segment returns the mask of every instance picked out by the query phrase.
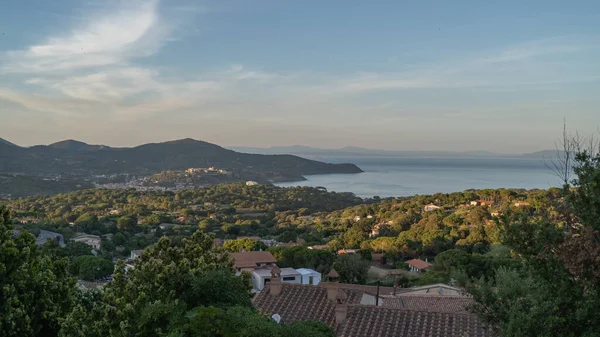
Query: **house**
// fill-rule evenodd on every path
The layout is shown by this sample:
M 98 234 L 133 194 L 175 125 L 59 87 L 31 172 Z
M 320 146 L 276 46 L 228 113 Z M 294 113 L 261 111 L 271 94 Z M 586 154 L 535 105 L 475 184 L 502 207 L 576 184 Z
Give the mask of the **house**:
M 371 259 L 372 261 L 380 264 L 384 264 L 384 254 L 382 253 L 371 253 Z
M 314 216 L 300 216 L 300 219 L 308 221 L 313 221 L 315 220 Z
M 107 281 L 100 282 L 96 282 L 81 280 L 77 280 L 77 285 L 80 289 L 84 291 L 102 288 L 107 282 Z
M 422 271 L 424 271 L 432 265 L 426 261 L 425 261 L 418 259 L 413 259 L 405 262 L 405 263 L 409 265 L 410 269 L 411 272 L 415 272 L 418 273 Z
M 322 250 L 326 250 L 330 248 L 326 245 L 312 245 L 314 246 L 309 246 L 308 249 Z
M 292 268 L 281 268 L 280 271 L 281 277 L 281 281 L 285 283 L 297 284 L 301 284 L 302 282 L 302 274 L 294 269 Z M 274 267 L 278 268 L 277 266 Z
M 111 215 L 117 215 L 121 214 L 121 211 L 119 210 L 112 210 L 108 213 Z
M 295 242 L 290 241 L 290 242 L 285 243 L 281 243 L 277 244 L 278 247 L 282 247 L 286 248 L 298 246 L 299 245 Z
M 259 240 L 267 246 L 270 247 L 276 246 L 279 243 L 275 240 L 267 239 L 261 239 Z
M 387 307 L 384 298 L 379 299 L 355 285 L 345 285 L 335 282 L 325 282 L 318 285 L 287 284 L 280 281 L 278 273 L 274 270 L 273 280 L 253 299 L 253 306 L 262 313 L 270 316 L 276 314 L 280 316 L 282 324 L 298 321 L 318 321 L 330 326 L 341 337 L 376 337 L 408 336 L 439 337 L 462 336 L 485 337 L 492 336 L 493 331 L 474 315 L 460 311 L 454 312 L 451 305 L 440 305 L 440 310 L 436 311 L 434 306 L 426 311 L 420 309 L 423 305 L 406 304 L 397 300 Z M 422 303 L 428 303 L 426 297 Z M 458 303 L 456 310 L 461 310 Z
M 71 239 L 72 241 L 76 242 L 80 242 L 86 244 L 90 246 L 94 249 L 100 249 L 101 245 L 101 237 L 99 236 L 87 234 L 83 233 Z
M 494 211 L 490 213 L 492 217 L 496 217 L 500 216 L 500 212 L 498 211 Z
M 254 186 L 258 185 L 258 182 L 254 181 L 246 181 L 246 186 Z
M 371 215 L 367 215 L 367 219 L 371 219 L 374 217 Z
M 46 241 L 51 240 L 55 240 L 59 243 L 60 247 L 65 247 L 64 238 L 61 234 L 45 230 L 40 230 L 40 232 L 37 237 L 36 239 L 36 243 L 37 245 L 41 245 L 45 244 Z
M 468 307 L 474 303 L 473 298 L 466 296 L 434 296 L 409 294 L 411 295 L 400 295 L 382 296 L 383 306 L 406 310 L 410 310 L 426 312 L 431 312 L 454 313 L 468 314 Z
M 145 250 L 132 250 L 130 254 L 130 259 L 133 260 L 137 259 L 137 258 L 141 257 L 141 256 L 144 251 Z
M 461 296 L 465 296 L 465 292 L 463 289 L 455 287 L 441 283 L 437 283 L 439 284 L 434 284 L 422 286 L 408 288 L 404 288 L 396 289 L 395 296 L 421 296 L 423 295 L 441 297 L 449 296 L 452 297 Z
M 514 205 L 515 207 L 528 206 L 530 205 L 530 203 L 526 201 L 517 201 L 519 202 L 515 202 Z
M 376 237 L 380 235 L 380 230 L 386 225 L 382 223 L 383 224 L 376 224 L 371 231 L 371 234 L 370 232 L 369 237 Z
M 484 200 L 474 200 L 476 201 L 471 201 L 470 204 L 472 206 L 484 206 L 484 205 L 488 206 L 492 206 L 496 203 L 494 201 Z
M 217 218 L 218 218 L 216 214 L 212 214 L 208 217 L 212 220 L 217 220 Z
M 161 223 L 159 226 L 159 227 L 161 230 L 165 230 L 173 228 L 173 227 L 177 225 L 176 224 L 170 223 Z
M 355 222 L 357 222 L 361 220 L 361 217 L 359 216 L 355 216 L 354 219 Z
M 268 283 L 272 281 L 272 276 L 274 272 L 280 274 L 280 281 L 284 283 L 297 284 L 302 284 L 302 274 L 296 270 L 292 268 L 283 268 L 279 269 L 276 265 L 272 266 L 258 268 L 252 271 L 252 286 L 255 291 L 261 291 Z
M 337 254 L 339 255 L 344 254 L 354 254 L 358 252 L 358 249 L 340 249 L 342 250 L 338 250 Z
M 300 284 L 314 285 L 318 285 L 321 281 L 322 277 L 320 273 L 314 270 L 306 268 L 299 268 L 301 269 L 296 269 L 297 272 L 301 274 L 301 280 Z
M 238 273 L 242 271 L 252 271 L 260 267 L 270 266 L 274 266 L 277 261 L 271 253 L 267 251 L 251 251 L 247 252 L 232 253 L 230 256 L 234 263 L 234 267 Z
M 428 204 L 424 206 L 423 209 L 425 212 L 439 210 L 437 209 L 441 209 L 441 207 L 433 204 Z
M 182 217 L 178 217 L 175 221 L 176 221 L 183 224 L 188 223 L 195 223 L 197 219 L 189 217 L 181 216 Z

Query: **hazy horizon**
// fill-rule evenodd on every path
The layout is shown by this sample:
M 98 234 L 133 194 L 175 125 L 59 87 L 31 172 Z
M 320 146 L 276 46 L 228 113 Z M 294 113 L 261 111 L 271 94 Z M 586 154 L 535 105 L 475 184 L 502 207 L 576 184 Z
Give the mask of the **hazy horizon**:
M 554 151 L 557 149 L 552 149 L 550 148 L 537 151 L 527 152 L 496 152 L 484 149 L 459 151 L 461 150 L 414 150 L 402 148 L 393 148 L 389 149 L 377 148 L 370 148 L 359 146 L 355 146 L 351 145 L 333 148 L 312 146 L 308 146 L 300 144 L 263 146 L 255 146 L 235 145 L 229 146 L 213 143 L 224 148 L 231 149 L 237 151 L 244 152 L 243 149 L 256 149 L 267 150 L 271 149 L 300 148 L 328 151 L 360 149 L 361 150 L 373 151 L 375 154 L 377 151 L 396 152 L 424 152 L 422 153 L 431 152 L 466 153 L 486 152 L 499 155 L 528 154 L 541 151 Z M 89 145 L 96 146 L 100 145 L 107 146 L 114 148 L 129 148 L 154 143 L 174 142 L 188 139 L 192 139 L 198 141 L 205 141 L 201 139 L 186 138 L 174 139 L 170 139 L 162 141 L 151 141 L 147 143 L 143 143 L 130 145 L 111 145 L 99 143 L 89 143 L 78 139 L 68 138 L 53 142 L 43 143 L 28 145 L 19 144 L 8 139 L 0 137 L 0 140 L 4 140 L 21 147 L 44 146 L 48 146 L 57 143 L 69 141 L 83 142 Z
M 322 148 L 360 147 L 373 149 L 424 151 L 489 151 L 501 153 L 524 153 L 553 149 L 566 118 L 568 129 L 586 135 L 596 132 L 600 123 L 600 62 L 600 3 L 591 0 L 572 3 L 540 1 L 468 2 L 409 3 L 390 1 L 376 3 L 286 2 L 267 0 L 258 2 L 173 0 L 91 1 L 66 0 L 59 2 L 22 1 L 5 3 L 0 14 L 0 137 L 22 146 L 51 143 L 67 139 L 118 147 L 186 138 L 202 140 L 226 147 L 244 146 L 257 147 L 300 145 Z

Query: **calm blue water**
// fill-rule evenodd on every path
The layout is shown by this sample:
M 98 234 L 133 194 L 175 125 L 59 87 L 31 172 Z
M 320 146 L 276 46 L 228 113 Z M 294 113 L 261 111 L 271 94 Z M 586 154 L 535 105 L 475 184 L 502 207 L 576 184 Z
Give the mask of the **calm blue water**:
M 553 186 L 560 186 L 559 181 L 550 171 L 540 159 L 504 158 L 404 158 L 382 157 L 330 157 L 310 158 L 332 163 L 352 163 L 357 165 L 365 172 L 358 174 L 338 174 L 306 176 L 307 181 L 277 184 L 279 186 L 325 186 L 329 191 L 344 192 L 352 192 L 361 197 L 371 197 L 376 195 L 383 197 L 456 192 L 468 189 L 503 188 L 523 188 L 528 189 L 539 188 L 546 189 Z

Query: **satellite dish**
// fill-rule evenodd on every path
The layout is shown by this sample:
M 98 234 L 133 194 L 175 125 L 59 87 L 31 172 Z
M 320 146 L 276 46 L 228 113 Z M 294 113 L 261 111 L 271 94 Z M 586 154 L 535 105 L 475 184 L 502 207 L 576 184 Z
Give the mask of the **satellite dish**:
M 279 314 L 275 314 L 271 316 L 272 319 L 278 324 L 279 324 L 281 320 L 281 316 Z

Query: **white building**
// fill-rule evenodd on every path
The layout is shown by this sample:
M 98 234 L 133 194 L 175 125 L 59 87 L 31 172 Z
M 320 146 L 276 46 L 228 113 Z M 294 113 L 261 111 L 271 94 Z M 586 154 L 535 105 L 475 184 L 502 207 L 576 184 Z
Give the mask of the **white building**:
M 303 284 L 318 285 L 321 281 L 321 273 L 318 272 L 314 270 L 305 268 L 300 268 L 295 270 L 301 274 L 301 284 Z
M 80 242 L 86 244 L 90 246 L 94 249 L 100 249 L 101 245 L 101 237 L 99 236 L 87 234 L 82 234 L 72 238 L 72 241 L 76 242 Z
M 423 207 L 424 212 L 433 211 L 440 209 L 442 207 L 432 204 L 428 204 Z
M 291 268 L 280 268 L 280 281 L 284 283 L 297 284 L 311 284 L 307 282 L 313 281 L 316 286 L 320 280 L 321 275 L 317 272 L 309 269 L 304 269 L 304 274 L 298 270 Z M 251 280 L 254 291 L 260 291 L 271 281 L 272 275 L 272 269 L 276 267 L 264 267 L 253 270 Z M 306 283 L 303 283 L 303 277 L 306 277 Z
M 141 257 L 141 256 L 144 251 L 145 250 L 132 250 L 130 254 L 130 259 L 135 260 L 137 258 Z
M 247 181 L 246 184 L 246 186 L 254 186 L 258 185 L 258 182 L 254 181 Z
M 301 284 L 302 280 L 302 276 L 299 272 L 292 268 L 281 268 L 281 281 L 285 283 L 300 284 Z

